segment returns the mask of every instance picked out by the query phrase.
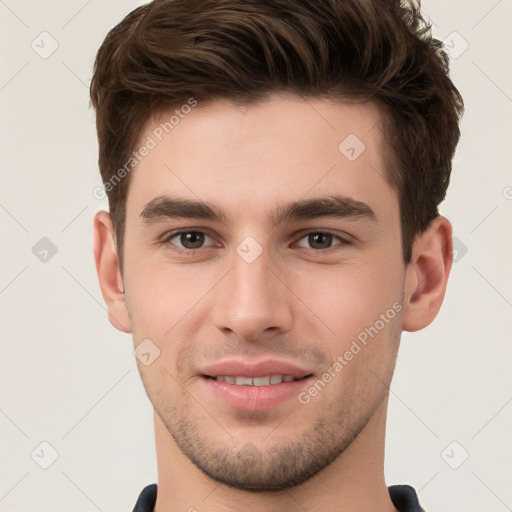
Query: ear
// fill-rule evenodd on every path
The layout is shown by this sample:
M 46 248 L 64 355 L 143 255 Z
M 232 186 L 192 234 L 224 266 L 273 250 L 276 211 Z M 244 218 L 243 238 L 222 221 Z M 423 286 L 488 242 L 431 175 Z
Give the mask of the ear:
M 103 211 L 98 211 L 94 218 L 94 255 L 97 273 L 102 294 L 107 307 L 109 320 L 114 327 L 122 332 L 131 333 L 131 321 L 128 313 L 121 274 L 117 254 L 114 232 L 109 212 Z
M 426 231 L 414 241 L 411 262 L 407 265 L 404 294 L 403 329 L 407 331 L 416 331 L 422 329 L 430 324 L 438 314 L 445 295 L 447 283 L 453 260 L 452 250 L 452 227 L 448 219 L 441 216 L 432 221 Z

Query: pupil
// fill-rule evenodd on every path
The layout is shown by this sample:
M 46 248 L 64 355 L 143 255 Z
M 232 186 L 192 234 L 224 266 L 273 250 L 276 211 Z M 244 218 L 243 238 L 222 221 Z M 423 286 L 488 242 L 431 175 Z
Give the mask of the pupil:
M 309 242 L 312 248 L 320 249 L 325 248 L 330 246 L 332 241 L 332 235 L 324 233 L 315 233 L 309 235 Z
M 200 248 L 204 241 L 204 234 L 199 232 L 189 232 L 181 234 L 181 242 L 184 247 L 191 249 Z

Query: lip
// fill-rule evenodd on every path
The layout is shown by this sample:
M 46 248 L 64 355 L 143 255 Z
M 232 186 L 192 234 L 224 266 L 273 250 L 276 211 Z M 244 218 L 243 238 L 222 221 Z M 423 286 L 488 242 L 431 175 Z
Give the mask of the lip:
M 284 402 L 293 398 L 297 398 L 302 389 L 310 383 L 312 377 L 307 377 L 290 382 L 261 386 L 237 385 L 219 381 L 205 376 L 201 376 L 201 381 L 204 385 L 207 392 L 211 394 L 215 398 L 223 402 L 231 408 L 242 410 L 259 411 L 273 408 Z
M 311 372 L 291 363 L 283 361 L 269 359 L 255 362 L 249 362 L 241 360 L 230 360 L 219 362 L 204 368 L 200 371 L 201 382 L 204 386 L 207 394 L 211 394 L 214 398 L 221 401 L 229 407 L 241 410 L 259 411 L 273 408 L 284 402 L 297 397 L 302 389 L 309 384 L 313 376 Z M 231 384 L 226 382 L 216 381 L 215 376 L 227 376 L 260 377 L 271 375 L 293 375 L 297 380 L 290 382 L 260 386 L 250 386 Z
M 239 359 L 230 359 L 232 360 L 221 361 L 203 368 L 198 373 L 201 375 L 210 377 L 223 376 L 261 377 L 271 375 L 291 375 L 297 379 L 301 379 L 313 373 L 298 366 L 288 362 L 271 359 L 250 362 Z

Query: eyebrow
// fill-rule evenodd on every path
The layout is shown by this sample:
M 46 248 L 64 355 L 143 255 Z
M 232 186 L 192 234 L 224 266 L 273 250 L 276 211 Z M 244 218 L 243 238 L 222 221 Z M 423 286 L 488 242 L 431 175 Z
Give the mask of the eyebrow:
M 368 204 L 345 196 L 334 195 L 320 198 L 304 200 L 300 200 L 283 205 L 279 205 L 274 211 L 269 214 L 269 219 L 273 227 L 287 221 L 314 219 L 322 217 L 332 217 L 346 219 L 359 219 L 377 222 L 377 216 Z M 207 220 L 227 224 L 230 218 L 222 209 L 210 203 L 165 195 L 154 198 L 145 205 L 140 215 L 144 224 L 150 224 L 173 218 L 182 218 Z

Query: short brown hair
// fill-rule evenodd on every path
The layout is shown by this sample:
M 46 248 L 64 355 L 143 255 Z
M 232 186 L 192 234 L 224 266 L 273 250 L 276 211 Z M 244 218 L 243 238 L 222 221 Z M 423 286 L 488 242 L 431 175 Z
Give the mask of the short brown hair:
M 225 98 L 239 104 L 253 104 L 277 92 L 289 92 L 304 97 L 320 97 L 337 100 L 350 99 L 375 101 L 381 106 L 385 121 L 385 140 L 391 151 L 385 177 L 399 194 L 403 256 L 406 263 L 411 259 L 413 241 L 438 214 L 438 206 L 445 196 L 451 173 L 451 163 L 460 134 L 458 125 L 464 102 L 449 77 L 449 61 L 440 41 L 432 37 L 430 27 L 421 14 L 419 2 L 394 0 L 155 0 L 134 10 L 109 32 L 97 54 L 90 92 L 92 104 L 95 109 L 99 147 L 99 166 L 104 184 L 108 183 L 134 150 L 146 123 L 151 116 L 186 103 L 192 98 L 201 103 Z M 127 195 L 130 174 L 107 190 L 121 266 Z

